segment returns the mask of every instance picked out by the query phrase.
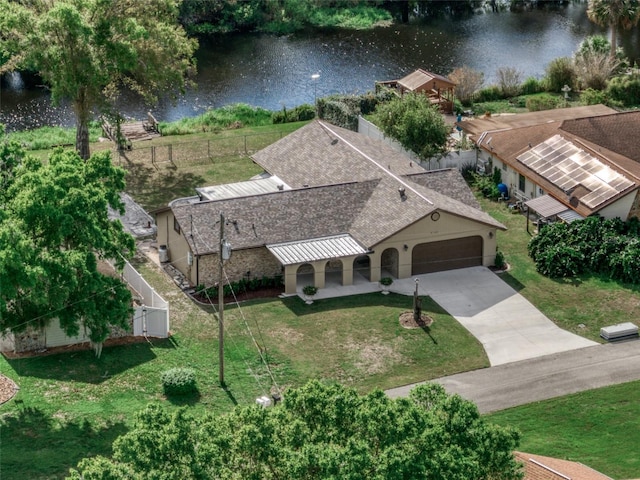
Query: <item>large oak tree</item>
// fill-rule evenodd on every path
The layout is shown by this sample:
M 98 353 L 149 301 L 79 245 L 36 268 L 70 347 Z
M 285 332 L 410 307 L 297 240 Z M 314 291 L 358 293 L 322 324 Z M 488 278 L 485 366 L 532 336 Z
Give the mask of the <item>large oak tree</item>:
M 513 450 L 518 446 L 519 434 L 511 429 L 489 424 L 479 415 L 476 405 L 456 395 L 448 396 L 440 385 L 428 384 L 413 389 L 410 398 L 390 399 L 381 390 L 362 396 L 352 389 L 313 381 L 303 387 L 285 392 L 283 403 L 268 409 L 255 406 L 238 407 L 226 415 L 195 417 L 183 409 L 171 413 L 156 405 L 151 405 L 138 415 L 131 430 L 114 441 L 112 458 L 98 457 L 84 459 L 71 473 L 71 480 L 138 479 L 264 480 L 289 479 L 391 480 L 412 479 L 437 480 L 512 480 L 521 478 L 520 467 L 513 457 Z
M 90 158 L 88 124 L 94 110 L 107 110 L 122 89 L 128 89 L 141 95 L 150 102 L 154 102 L 158 93 L 168 95 L 183 91 L 194 68 L 193 55 L 197 46 L 196 41 L 187 37 L 183 29 L 177 23 L 179 0 L 34 0 L 27 2 L 0 0 L 0 56 L 4 61 L 0 68 L 1 73 L 21 68 L 38 72 L 50 89 L 54 101 L 65 99 L 72 101 L 77 123 L 76 149 L 83 159 Z
M 105 275 L 98 268 L 99 258 L 122 260 L 134 253 L 135 245 L 133 237 L 124 231 L 122 224 L 109 218 L 108 206 L 123 212 L 124 208 L 118 193 L 124 188 L 124 170 L 112 166 L 109 151 L 97 153 L 85 161 L 72 151 L 55 150 L 46 163 L 27 156 L 18 144 L 0 140 L 0 331 L 20 332 L 30 328 L 40 328 L 57 318 L 62 329 L 70 336 L 76 336 L 84 328 L 98 349 L 109 334 L 111 325 L 127 329 L 132 312 L 130 292 L 120 279 Z

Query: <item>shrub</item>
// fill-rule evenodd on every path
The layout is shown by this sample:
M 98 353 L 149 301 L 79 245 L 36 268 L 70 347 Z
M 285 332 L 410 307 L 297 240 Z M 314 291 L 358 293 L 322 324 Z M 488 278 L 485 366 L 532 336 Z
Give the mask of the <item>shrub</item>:
M 607 93 L 602 91 L 589 88 L 581 92 L 580 99 L 581 104 L 588 105 L 607 104 L 609 99 Z
M 478 173 L 473 173 L 473 186 L 481 192 L 484 197 L 492 199 L 496 199 L 500 197 L 500 193 L 498 189 L 496 184 L 491 176 L 476 174 Z
M 635 74 L 618 76 L 610 80 L 606 91 L 609 97 L 614 101 L 620 102 L 623 106 L 629 106 L 640 105 L 640 74 Z
M 477 92 L 475 96 L 475 100 L 477 103 L 490 102 L 501 100 L 505 98 L 501 90 L 498 86 L 493 85 L 482 89 Z
M 553 60 L 546 66 L 545 87 L 546 91 L 553 92 L 561 92 L 565 84 L 575 90 L 576 85 L 577 75 L 571 58 L 565 57 L 561 57 Z
M 272 124 L 280 124 L 292 122 L 305 121 L 311 120 L 315 118 L 316 112 L 314 106 L 309 104 L 302 104 L 288 111 L 285 106 L 281 111 L 275 112 L 272 115 Z
M 564 99 L 560 97 L 552 95 L 546 94 L 542 94 L 540 95 L 527 98 L 526 102 L 526 106 L 529 111 L 537 111 L 548 110 L 558 108 L 564 105 Z
M 505 268 L 506 264 L 504 257 L 504 255 L 501 251 L 497 251 L 495 257 L 494 261 L 494 265 L 497 269 L 501 269 Z
M 385 286 L 389 286 L 393 283 L 393 279 L 390 277 L 382 277 L 379 282 L 381 285 Z
M 302 290 L 304 295 L 306 295 L 310 297 L 314 296 L 317 293 L 318 289 L 318 288 L 312 285 L 305 285 Z
M 540 81 L 533 77 L 528 77 L 521 86 L 521 94 L 528 95 L 540 93 L 544 91 L 544 83 Z
M 176 367 L 162 372 L 161 379 L 165 395 L 170 396 L 175 395 L 173 396 L 185 395 L 197 392 L 197 388 L 195 375 L 195 371 L 190 368 L 182 368 Z
M 520 87 L 522 76 L 522 72 L 513 67 L 502 67 L 497 70 L 496 75 L 498 79 L 498 83 L 503 97 L 508 98 L 516 96 L 520 93 Z

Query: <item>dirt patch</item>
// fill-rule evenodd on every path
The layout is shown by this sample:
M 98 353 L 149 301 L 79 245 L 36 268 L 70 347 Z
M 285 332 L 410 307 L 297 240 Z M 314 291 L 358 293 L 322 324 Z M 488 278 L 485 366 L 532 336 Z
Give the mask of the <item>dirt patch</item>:
M 400 314 L 399 319 L 400 325 L 405 328 L 411 329 L 420 328 L 426 328 L 431 326 L 433 322 L 433 318 L 423 313 L 422 312 L 420 320 L 414 320 L 414 311 L 407 311 Z
M 15 396 L 19 388 L 13 381 L 4 375 L 0 374 L 0 405 L 6 402 Z

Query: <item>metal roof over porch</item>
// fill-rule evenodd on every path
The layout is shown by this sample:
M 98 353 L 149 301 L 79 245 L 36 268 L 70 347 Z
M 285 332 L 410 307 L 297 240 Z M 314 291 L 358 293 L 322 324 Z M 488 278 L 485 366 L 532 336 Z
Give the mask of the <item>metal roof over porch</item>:
M 544 195 L 528 201 L 523 204 L 536 212 L 543 218 L 549 218 L 559 214 L 569 209 L 564 205 L 554 198 L 548 195 Z
M 361 246 L 357 241 L 347 234 L 333 236 L 268 245 L 265 247 L 284 265 L 290 265 L 344 257 L 361 255 L 365 254 L 369 251 Z

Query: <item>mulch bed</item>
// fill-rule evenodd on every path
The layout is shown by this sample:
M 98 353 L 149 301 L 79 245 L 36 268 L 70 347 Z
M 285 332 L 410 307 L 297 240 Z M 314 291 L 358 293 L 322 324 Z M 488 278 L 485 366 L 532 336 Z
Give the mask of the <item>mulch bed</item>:
M 253 291 L 237 292 L 235 297 L 231 296 L 224 296 L 224 304 L 236 303 L 236 299 L 239 302 L 250 300 L 264 298 L 275 298 L 284 293 L 284 287 L 278 287 L 276 288 L 266 288 Z M 218 297 L 210 298 L 204 295 L 196 294 L 191 296 L 200 303 L 209 304 L 217 304 L 218 301 Z
M 414 318 L 414 313 L 411 309 L 411 311 L 406 311 L 399 315 L 399 319 L 400 325 L 405 328 L 411 329 L 420 328 L 427 328 L 431 326 L 433 322 L 433 318 L 423 313 L 422 312 L 420 320 L 416 321 Z
M 19 388 L 13 381 L 4 375 L 0 374 L 0 405 L 6 402 L 15 396 Z

